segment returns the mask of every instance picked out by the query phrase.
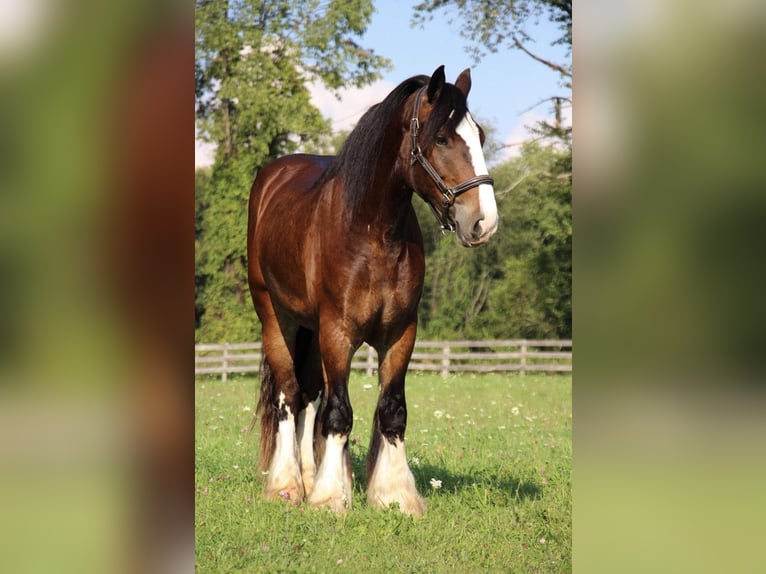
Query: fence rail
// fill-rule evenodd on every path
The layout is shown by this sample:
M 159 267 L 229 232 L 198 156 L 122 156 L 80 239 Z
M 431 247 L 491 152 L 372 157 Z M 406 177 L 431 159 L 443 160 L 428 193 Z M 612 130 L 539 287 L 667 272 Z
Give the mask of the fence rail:
M 500 340 L 472 341 L 417 341 L 409 366 L 409 371 L 423 371 L 438 372 L 445 376 L 451 373 L 468 372 L 480 373 L 495 372 L 518 372 L 522 375 L 529 372 L 572 372 L 572 340 Z M 195 375 L 220 375 L 223 382 L 232 373 L 259 373 L 262 356 L 261 342 L 228 344 L 195 344 Z M 378 362 L 377 351 L 364 343 L 355 354 L 351 364 L 352 370 L 360 370 L 369 375 L 376 374 Z

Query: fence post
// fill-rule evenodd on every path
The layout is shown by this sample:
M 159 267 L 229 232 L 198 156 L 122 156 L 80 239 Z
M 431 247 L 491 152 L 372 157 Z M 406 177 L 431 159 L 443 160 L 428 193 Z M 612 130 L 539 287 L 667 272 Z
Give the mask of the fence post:
M 227 382 L 228 376 L 228 350 L 229 344 L 225 342 L 223 347 L 222 364 L 222 374 L 221 378 L 222 382 Z
M 441 363 L 442 367 L 441 372 L 441 376 L 444 378 L 448 377 L 450 371 L 449 366 L 450 368 L 450 358 L 451 350 L 449 345 L 445 345 L 443 349 L 443 357 Z
M 527 356 L 527 340 L 522 340 L 520 344 L 520 351 L 521 355 L 520 362 L 521 367 L 520 372 L 521 376 L 525 376 L 526 372 L 527 360 L 526 362 Z
M 374 363 L 374 357 L 373 350 L 372 346 L 368 344 L 367 347 L 367 354 L 366 361 L 367 365 L 366 369 L 366 373 L 369 377 L 373 375 Z

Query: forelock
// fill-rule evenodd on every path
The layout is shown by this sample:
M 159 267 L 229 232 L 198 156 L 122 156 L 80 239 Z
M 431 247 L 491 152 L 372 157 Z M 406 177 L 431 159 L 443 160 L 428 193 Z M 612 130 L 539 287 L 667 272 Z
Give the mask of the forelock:
M 452 84 L 445 84 L 436 103 L 425 122 L 423 127 L 422 138 L 424 147 L 431 144 L 436 136 L 437 132 L 443 128 L 449 132 L 453 133 L 468 111 L 466 99 L 462 92 Z

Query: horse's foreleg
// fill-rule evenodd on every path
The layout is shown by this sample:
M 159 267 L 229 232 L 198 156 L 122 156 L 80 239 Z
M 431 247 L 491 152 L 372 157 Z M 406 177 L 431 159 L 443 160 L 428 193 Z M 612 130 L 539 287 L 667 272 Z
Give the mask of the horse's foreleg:
M 414 477 L 408 465 L 405 449 L 405 432 L 407 421 L 407 414 L 405 396 L 405 376 L 415 339 L 416 325 L 413 323 L 399 340 L 381 357 L 379 369 L 380 393 L 375 413 L 370 448 L 367 462 L 368 502 L 371 506 L 384 508 L 396 502 L 401 512 L 421 516 L 425 510 L 425 503 L 417 490 Z
M 325 384 L 325 402 L 321 415 L 321 433 L 324 444 L 324 450 L 315 479 L 314 488 L 307 501 L 314 506 L 329 506 L 334 512 L 343 513 L 351 507 L 352 489 L 351 462 L 348 441 L 353 422 L 353 413 L 348 394 L 348 375 L 352 350 L 350 343 L 340 332 L 326 328 L 324 332 L 320 331 L 320 344 Z

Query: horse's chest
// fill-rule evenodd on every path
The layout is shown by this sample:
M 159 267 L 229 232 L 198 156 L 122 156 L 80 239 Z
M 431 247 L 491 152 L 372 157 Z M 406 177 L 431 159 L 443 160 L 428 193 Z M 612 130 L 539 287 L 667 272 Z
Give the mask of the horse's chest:
M 333 301 L 328 306 L 328 313 L 342 320 L 344 329 L 349 333 L 352 340 L 380 341 L 385 342 L 401 333 L 403 327 L 415 320 L 422 290 L 425 267 L 422 248 L 417 241 L 393 244 L 357 242 L 350 251 L 339 247 L 334 258 L 326 260 L 322 270 L 324 296 Z
M 411 273 L 409 269 L 405 267 L 405 274 L 401 268 L 387 275 L 373 272 L 361 281 L 364 288 L 357 291 L 358 296 L 351 306 L 357 324 L 365 330 L 365 336 L 371 336 L 373 332 L 399 331 L 403 325 L 410 323 L 416 315 L 422 288 L 422 273 Z
M 415 293 L 411 291 L 404 291 L 391 284 L 384 284 L 379 287 L 381 288 L 371 291 L 367 298 L 367 305 L 365 305 L 365 316 L 369 319 L 374 319 L 385 325 L 400 321 L 403 315 L 408 315 L 416 304 Z

